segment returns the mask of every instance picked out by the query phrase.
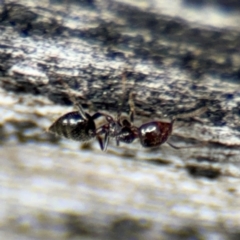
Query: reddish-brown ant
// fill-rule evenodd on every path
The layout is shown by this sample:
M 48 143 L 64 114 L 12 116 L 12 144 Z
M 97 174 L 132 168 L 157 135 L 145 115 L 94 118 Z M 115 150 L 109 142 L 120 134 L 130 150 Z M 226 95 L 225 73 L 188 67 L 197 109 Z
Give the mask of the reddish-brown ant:
M 115 121 L 111 116 L 109 119 L 107 124 L 102 126 L 97 129 L 96 133 L 102 135 L 100 134 L 105 134 L 105 139 L 103 145 L 104 150 L 106 150 L 108 145 L 109 137 L 117 139 L 116 140 L 118 146 L 120 142 L 127 143 L 131 143 L 137 138 L 139 138 L 141 145 L 146 148 L 158 147 L 159 146 L 166 142 L 172 147 L 178 149 L 183 147 L 175 146 L 167 141 L 170 136 L 172 132 L 173 124 L 174 120 L 168 123 L 160 121 L 153 121 L 143 124 L 139 127 L 137 127 L 132 124 L 134 118 L 133 105 L 134 104 L 130 104 L 131 111 L 130 114 L 131 123 L 126 119 L 121 120 L 120 115 Z
M 171 136 L 173 127 L 174 119 L 170 122 L 156 121 L 152 121 L 143 124 L 139 127 L 133 125 L 134 117 L 134 104 L 132 98 L 132 93 L 129 97 L 130 113 L 130 122 L 124 118 L 122 120 L 119 113 L 116 121 L 111 116 L 107 116 L 108 123 L 98 128 L 96 131 L 97 134 L 105 134 L 105 139 L 103 143 L 103 149 L 106 150 L 109 141 L 109 137 L 116 139 L 117 146 L 120 142 L 127 143 L 131 143 L 137 138 L 139 138 L 141 145 L 145 148 L 153 148 L 158 147 L 164 143 L 168 143 L 172 148 L 179 149 L 193 147 L 191 146 L 181 146 L 181 147 L 173 145 L 172 143 L 168 142 L 168 138 Z M 193 112 L 189 114 L 181 114 L 186 116 L 190 116 L 202 114 L 206 109 L 206 107 L 203 107 L 196 110 L 194 115 Z
M 109 142 L 109 138 L 115 138 L 117 145 L 121 142 L 129 144 L 133 142 L 137 138 L 139 138 L 141 145 L 146 148 L 157 147 L 166 142 L 171 134 L 174 120 L 169 123 L 160 121 L 153 121 L 143 124 L 139 127 L 132 124 L 134 120 L 134 104 L 132 98 L 132 92 L 129 97 L 130 113 L 130 122 L 127 118 L 122 118 L 119 113 L 116 120 L 109 115 L 105 115 L 106 119 L 108 123 L 99 127 L 96 131 L 96 136 L 105 135 L 103 144 L 101 149 L 106 150 Z M 168 142 L 169 145 L 174 148 L 178 149 L 181 147 L 177 147 L 172 144 Z

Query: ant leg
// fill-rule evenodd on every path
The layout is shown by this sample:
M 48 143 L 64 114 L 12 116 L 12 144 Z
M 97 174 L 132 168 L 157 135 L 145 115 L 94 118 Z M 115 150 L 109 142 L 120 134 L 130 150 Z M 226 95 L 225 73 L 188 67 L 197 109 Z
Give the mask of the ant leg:
M 81 105 L 80 104 L 76 104 L 76 102 L 73 102 L 74 104 L 78 109 L 78 111 L 85 121 L 86 120 L 87 120 L 86 114 L 85 113 Z
M 93 120 L 94 120 L 100 117 L 105 117 L 108 123 L 113 123 L 114 121 L 114 120 L 110 115 L 98 112 L 97 112 L 93 115 L 92 116 Z
M 87 120 L 88 119 L 81 105 L 82 104 L 77 103 L 77 101 L 76 97 L 71 94 L 70 95 L 69 86 L 61 79 L 59 79 L 59 80 L 67 91 L 71 101 L 78 110 L 80 115 L 81 115 L 84 120 Z
M 99 112 L 94 113 L 92 116 L 93 121 L 94 120 L 100 117 L 104 116 L 105 115 Z
M 130 117 L 130 120 L 133 124 L 134 121 L 135 107 L 133 99 L 133 95 L 132 91 L 129 95 L 129 101 L 128 101 L 130 108 L 130 115 L 129 113 Z
M 167 144 L 173 148 L 176 149 L 180 150 L 178 149 L 180 149 L 195 148 L 204 146 L 205 144 L 206 146 L 206 143 L 202 143 L 191 146 L 176 146 L 171 143 L 167 141 Z
M 107 148 L 109 141 L 109 132 L 108 127 L 109 129 L 108 125 L 105 125 L 101 127 L 96 130 L 96 137 L 99 143 L 100 147 L 102 151 L 106 151 L 107 149 Z M 103 114 L 99 112 L 95 113 L 92 117 L 93 121 L 94 120 L 100 117 L 105 116 L 106 118 L 110 116 Z M 104 140 L 104 142 L 100 136 L 100 134 L 102 134 L 105 133 Z
M 187 147 L 182 147 L 176 146 L 169 142 L 167 142 L 168 145 L 175 149 L 180 149 L 185 148 Z
M 116 145 L 119 146 L 120 145 L 119 138 L 120 137 L 116 137 Z
M 109 124 L 104 124 L 106 125 L 100 126 L 101 127 L 97 128 L 96 133 L 97 138 L 99 139 L 101 138 L 101 144 L 99 141 L 100 146 L 102 151 L 106 151 L 107 149 L 107 148 L 109 141 Z M 104 134 L 104 139 L 102 143 L 102 138 L 100 136 L 101 135 Z M 95 115 L 98 113 L 94 114 Z M 99 114 L 101 114 L 100 112 Z
M 100 147 L 102 151 L 104 151 L 104 147 L 102 139 L 100 136 L 101 135 L 96 135 L 96 137 L 98 141 Z
M 175 116 L 175 119 L 179 119 L 180 118 L 184 119 L 185 118 L 189 118 L 199 116 L 207 111 L 208 107 L 207 109 L 207 106 L 202 106 L 204 107 L 201 107 L 191 112 L 179 114 Z
M 110 131 L 106 132 L 104 138 L 103 149 L 101 150 L 106 151 L 108 146 L 109 140 L 109 132 Z
M 102 141 L 102 139 L 100 135 L 98 134 L 97 133 L 96 137 L 99 143 L 100 147 L 102 151 L 106 151 L 108 146 L 109 140 L 109 136 L 108 132 L 106 132 L 104 137 L 104 141 Z
M 125 95 L 126 80 L 126 76 L 125 69 L 122 74 L 122 94 L 123 92 L 121 99 L 122 100 L 118 102 L 117 117 L 117 119 L 121 119 L 120 118 L 122 112 L 122 109 L 124 101 Z

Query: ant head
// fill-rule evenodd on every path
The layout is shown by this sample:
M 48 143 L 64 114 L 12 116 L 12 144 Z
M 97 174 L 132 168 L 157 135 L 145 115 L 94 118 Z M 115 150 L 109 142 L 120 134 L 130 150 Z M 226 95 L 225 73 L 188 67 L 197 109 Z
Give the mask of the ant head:
M 146 123 L 139 127 L 139 138 L 142 146 L 145 147 L 155 147 L 159 146 L 165 142 L 166 142 L 168 138 L 171 134 L 172 130 L 172 123 L 169 123 L 157 121 L 153 121 L 153 122 Z

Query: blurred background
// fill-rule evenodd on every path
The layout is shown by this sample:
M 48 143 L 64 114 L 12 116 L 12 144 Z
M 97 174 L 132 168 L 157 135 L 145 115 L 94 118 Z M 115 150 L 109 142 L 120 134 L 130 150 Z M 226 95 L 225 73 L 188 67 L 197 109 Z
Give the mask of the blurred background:
M 19 1 L 0 0 L 0 159 L 1 163 L 0 176 L 0 237 L 6 239 L 197 239 L 240 239 L 240 179 L 239 156 L 240 136 L 239 132 L 240 78 L 240 5 L 238 1 L 176 0 L 172 2 L 161 0 L 144 1 L 66 0 Z M 102 152 L 96 140 L 84 144 L 61 138 L 47 132 L 48 127 L 59 117 L 74 110 L 73 98 L 90 114 L 100 111 L 116 117 L 120 108 L 122 114 L 128 115 L 130 110 L 128 102 L 130 92 L 134 95 L 135 115 L 134 125 L 139 126 L 144 123 L 155 120 L 169 121 L 176 119 L 170 142 L 177 146 L 194 146 L 177 150 L 165 144 L 156 149 L 144 149 L 139 142 L 117 146 L 115 140 L 111 139 L 107 152 Z

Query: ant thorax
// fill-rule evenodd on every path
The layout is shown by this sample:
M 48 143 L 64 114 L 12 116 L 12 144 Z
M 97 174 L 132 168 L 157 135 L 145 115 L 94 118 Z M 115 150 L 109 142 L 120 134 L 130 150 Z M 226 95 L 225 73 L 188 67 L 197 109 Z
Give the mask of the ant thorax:
M 96 132 L 100 134 L 107 133 L 107 135 L 111 138 L 115 138 L 122 134 L 121 133 L 123 129 L 124 126 L 129 126 L 131 125 L 127 117 L 122 115 L 120 116 L 115 117 L 115 118 L 110 115 L 109 115 L 102 112 L 101 111 L 102 117 L 95 121 L 97 127 L 97 131 Z

